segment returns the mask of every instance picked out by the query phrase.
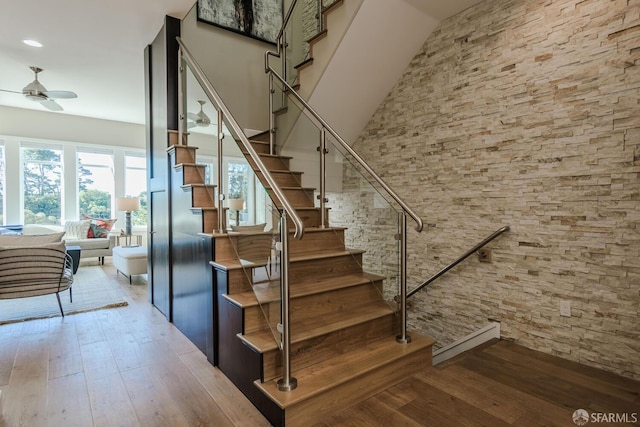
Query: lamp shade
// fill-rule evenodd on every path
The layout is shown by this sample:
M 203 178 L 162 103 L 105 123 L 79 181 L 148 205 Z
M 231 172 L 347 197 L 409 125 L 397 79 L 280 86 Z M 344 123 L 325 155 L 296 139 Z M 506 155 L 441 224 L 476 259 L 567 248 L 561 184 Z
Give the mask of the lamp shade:
M 233 210 L 240 211 L 244 209 L 244 199 L 229 199 L 228 201 L 228 205 L 229 209 Z
M 140 201 L 139 197 L 119 197 L 116 202 L 117 204 L 117 209 L 120 211 L 136 211 L 140 209 Z

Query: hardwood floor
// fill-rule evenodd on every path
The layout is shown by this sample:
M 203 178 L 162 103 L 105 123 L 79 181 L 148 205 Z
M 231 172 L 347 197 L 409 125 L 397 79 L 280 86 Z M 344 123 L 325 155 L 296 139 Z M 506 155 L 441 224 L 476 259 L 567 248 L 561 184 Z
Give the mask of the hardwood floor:
M 356 406 L 333 416 L 314 427 L 345 426 L 492 426 L 575 426 L 571 415 L 578 409 L 584 409 L 593 417 L 609 417 L 611 413 L 625 417 L 631 423 L 602 423 L 602 425 L 640 425 L 640 382 L 531 350 L 506 341 L 496 340 L 459 357 L 430 368 Z
M 119 284 L 129 303 L 126 307 L 0 326 L 0 388 L 2 396 L 0 427 L 79 426 L 269 426 L 268 422 L 218 369 L 210 365 L 202 353 L 156 310 L 147 302 L 146 281 L 135 276 L 132 285 L 107 262 L 104 267 L 109 278 Z M 591 413 L 628 414 L 628 420 L 640 426 L 640 383 L 602 371 L 527 349 L 506 341 L 498 341 L 424 371 L 352 408 L 330 416 L 315 427 L 346 426 L 457 426 L 461 425 L 573 426 L 572 413 L 581 407 Z
M 154 308 L 147 301 L 147 285 L 143 278 L 134 276 L 132 285 L 110 265 L 108 260 L 104 268 L 109 278 L 119 284 L 130 304 L 126 307 L 32 321 L 0 326 L 0 389 L 2 393 L 2 414 L 0 427 L 79 426 L 269 426 L 268 422 L 219 370 L 211 366 L 204 355 Z

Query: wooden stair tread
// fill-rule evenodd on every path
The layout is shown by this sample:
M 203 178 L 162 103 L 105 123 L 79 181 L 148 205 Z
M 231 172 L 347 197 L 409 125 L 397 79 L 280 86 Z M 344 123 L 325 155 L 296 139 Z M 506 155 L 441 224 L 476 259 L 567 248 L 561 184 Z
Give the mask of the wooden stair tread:
M 345 275 L 291 284 L 290 289 L 290 296 L 292 299 L 322 293 L 328 291 L 366 284 L 372 282 L 384 280 L 384 277 L 364 272 L 352 273 Z M 280 299 L 280 290 L 279 281 L 273 281 L 273 285 L 259 284 L 254 287 L 255 291 L 251 291 L 226 295 L 224 297 L 239 307 L 244 308 L 256 306 L 260 303 L 266 303 L 276 301 Z
M 299 70 L 303 68 L 312 64 L 313 62 L 313 58 L 311 57 L 309 58 L 308 58 L 297 65 L 294 66 L 294 69 Z
M 198 150 L 199 148 L 198 146 L 179 144 L 172 144 L 167 147 L 166 151 L 169 152 L 174 149 L 176 148 L 183 149 Z
M 294 262 L 307 261 L 317 259 L 323 259 L 343 256 L 360 254 L 366 252 L 366 251 L 358 249 L 348 249 L 342 251 L 338 250 L 324 250 L 305 253 L 297 255 L 291 254 L 290 257 L 290 262 Z M 241 269 L 244 266 L 239 262 L 234 260 L 232 261 L 209 261 L 210 265 L 225 270 Z M 210 209 L 208 208 L 191 208 L 194 209 Z
M 192 212 L 199 211 L 217 211 L 217 208 L 215 207 L 191 207 L 189 208 Z
M 217 187 L 215 184 L 211 184 L 195 183 L 191 183 L 182 185 L 181 186 L 182 189 L 186 189 L 192 187 L 200 187 L 209 188 L 213 189 Z
M 318 41 L 323 38 L 328 34 L 328 30 L 326 29 L 323 30 L 317 33 L 313 36 L 306 40 L 305 41 L 306 43 L 311 44 Z
M 353 326 L 371 321 L 371 320 L 386 316 L 393 315 L 393 310 L 387 305 L 381 301 L 378 304 L 365 306 L 350 311 L 348 314 L 342 313 L 338 316 L 325 316 L 322 326 L 309 327 L 309 325 L 304 322 L 295 323 L 297 327 L 303 327 L 297 332 L 292 332 L 291 343 L 298 343 L 321 336 L 329 334 L 349 326 Z M 238 338 L 242 340 L 248 346 L 261 353 L 274 350 L 278 347 L 270 330 L 262 330 L 243 335 L 238 333 Z
M 435 340 L 413 333 L 411 344 L 399 344 L 391 337 L 372 342 L 357 350 L 306 368 L 295 371 L 293 375 L 298 381 L 297 388 L 289 392 L 282 392 L 277 389 L 277 379 L 262 383 L 258 381 L 253 383 L 261 390 L 275 403 L 281 408 L 285 409 L 310 398 L 375 370 L 393 361 L 398 360 L 407 355 L 422 351 L 430 352 Z
M 257 152 L 258 156 L 274 158 L 285 159 L 291 160 L 294 157 L 287 156 L 283 156 L 274 154 L 262 153 L 258 153 Z M 249 154 L 250 153 L 244 152 L 243 153 L 243 154 L 248 156 Z

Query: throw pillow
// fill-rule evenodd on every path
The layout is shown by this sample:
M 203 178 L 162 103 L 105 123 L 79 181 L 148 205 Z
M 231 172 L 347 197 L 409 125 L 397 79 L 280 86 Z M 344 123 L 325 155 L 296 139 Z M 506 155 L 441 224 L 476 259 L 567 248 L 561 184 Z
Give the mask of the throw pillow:
M 53 243 L 61 242 L 65 232 L 41 235 L 19 235 L 21 236 L 3 235 L 0 236 L 0 246 L 38 246 Z
M 117 220 L 115 219 L 107 219 L 93 218 L 83 214 L 83 219 L 91 221 L 87 235 L 87 238 L 106 238 Z
M 90 226 L 90 221 L 86 220 L 79 221 L 66 221 L 64 225 L 64 230 L 66 233 L 65 240 L 76 240 L 83 239 L 87 238 L 88 231 Z

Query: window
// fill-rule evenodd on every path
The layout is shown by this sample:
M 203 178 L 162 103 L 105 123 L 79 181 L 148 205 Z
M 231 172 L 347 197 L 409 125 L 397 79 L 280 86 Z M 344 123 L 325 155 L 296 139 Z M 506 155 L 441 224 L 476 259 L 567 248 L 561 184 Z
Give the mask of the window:
M 29 145 L 22 145 L 21 150 L 23 169 L 24 220 L 24 224 L 60 224 L 61 217 L 62 173 L 61 155 L 63 151 L 59 148 L 45 148 Z
M 240 223 L 252 222 L 254 218 L 248 218 L 248 213 L 253 211 L 251 208 L 253 204 L 253 172 L 246 161 L 242 160 L 229 160 L 226 167 L 227 177 L 227 199 L 245 199 L 244 210 L 240 211 Z M 235 221 L 237 212 L 230 212 L 231 220 Z
M 77 156 L 78 178 L 79 218 L 81 218 L 85 215 L 92 218 L 99 218 L 106 219 L 113 218 L 112 201 L 114 197 L 114 168 L 113 157 L 112 153 L 88 151 L 78 151 Z
M 146 160 L 143 154 L 139 155 L 129 153 L 125 155 L 125 196 L 132 196 L 140 198 L 140 210 L 132 213 L 132 225 L 146 225 L 147 217 L 147 202 L 146 179 Z

